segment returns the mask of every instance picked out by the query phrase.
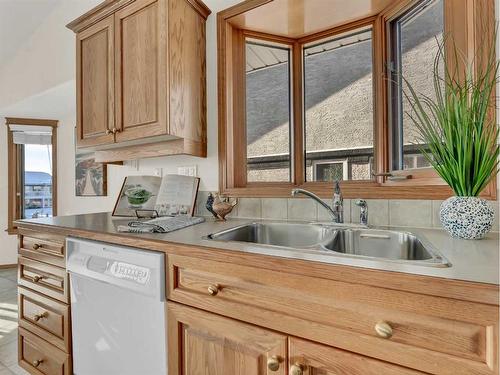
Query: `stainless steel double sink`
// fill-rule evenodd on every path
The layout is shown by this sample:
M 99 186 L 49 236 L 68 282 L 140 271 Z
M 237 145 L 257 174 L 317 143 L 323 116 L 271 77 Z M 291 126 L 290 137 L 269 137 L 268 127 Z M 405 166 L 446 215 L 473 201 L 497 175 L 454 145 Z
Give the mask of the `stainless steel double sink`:
M 317 250 L 321 252 L 329 252 L 333 255 L 367 259 L 385 260 L 389 261 L 438 267 L 446 267 L 450 265 L 446 259 L 429 243 L 423 238 L 410 232 L 395 230 L 375 229 L 362 226 L 351 226 L 332 224 L 313 223 L 309 224 L 293 223 L 271 223 L 253 222 L 208 235 L 207 239 L 218 241 L 224 241 L 229 242 L 233 241 L 250 243 L 259 246 L 269 247 L 268 246 L 292 249 L 300 249 Z

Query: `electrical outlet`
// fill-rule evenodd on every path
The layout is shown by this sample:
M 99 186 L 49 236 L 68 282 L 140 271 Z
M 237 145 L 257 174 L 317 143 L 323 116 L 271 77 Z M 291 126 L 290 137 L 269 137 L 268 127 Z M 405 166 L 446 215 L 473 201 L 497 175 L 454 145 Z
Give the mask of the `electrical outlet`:
M 178 173 L 179 175 L 183 175 L 197 177 L 197 166 L 195 165 L 193 166 L 186 166 L 178 167 Z
M 154 168 L 153 173 L 154 176 L 161 177 L 163 176 L 163 169 L 161 168 Z

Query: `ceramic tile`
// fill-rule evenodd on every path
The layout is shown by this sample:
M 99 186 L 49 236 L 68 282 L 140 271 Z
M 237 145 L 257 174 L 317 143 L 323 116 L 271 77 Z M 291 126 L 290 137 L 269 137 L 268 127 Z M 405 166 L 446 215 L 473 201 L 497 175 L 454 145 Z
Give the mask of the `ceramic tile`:
M 0 293 L 7 291 L 15 290 L 17 286 L 17 284 L 16 282 L 6 278 L 0 278 Z
M 389 225 L 389 201 L 385 200 L 373 199 L 367 199 L 368 209 L 368 221 L 369 225 L 384 226 Z M 360 208 L 355 203 L 356 200 L 351 200 L 351 222 L 356 224 L 360 224 Z
M 238 202 L 236 216 L 242 218 L 249 218 L 260 219 L 262 214 L 261 203 L 261 198 L 240 198 Z
M 441 205 L 443 201 L 441 200 L 435 200 L 433 201 L 432 202 L 432 226 L 438 228 L 442 228 L 439 215 Z
M 262 198 L 262 218 L 267 219 L 286 220 L 288 216 L 287 211 L 288 207 L 287 206 L 287 198 Z
M 346 223 L 350 223 L 351 221 L 351 200 L 349 199 L 344 199 L 344 222 Z M 331 215 L 329 214 L 327 210 L 322 207 L 318 204 L 317 206 L 318 210 L 318 221 L 331 221 L 332 219 Z M 332 207 L 332 199 L 322 199 L 331 207 Z
M 317 215 L 318 208 L 317 207 L 317 203 L 312 200 L 308 198 L 289 198 L 288 201 L 288 220 L 303 221 L 316 221 L 318 216 Z
M 8 279 L 17 283 L 17 267 L 13 267 L 15 268 L 1 269 L 0 270 L 0 278 L 4 278 Z
M 1 364 L 6 367 L 12 366 L 16 364 L 17 364 L 18 359 L 17 350 L 17 344 L 18 346 L 17 340 L 16 340 L 1 346 L 0 351 L 0 364 Z
M 27 372 L 18 365 L 19 364 L 15 364 L 13 365 L 8 367 L 12 374 L 17 375 L 29 375 L 29 373 Z M 0 374 L 1 375 L 1 372 Z
M 1 364 L 0 365 L 0 375 L 11 375 L 16 374 L 10 370 L 10 369 L 5 366 Z M 25 374 L 29 374 L 26 372 L 25 372 L 24 373 Z M 18 374 L 23 374 L 23 373 L 19 372 L 21 373 Z
M 390 224 L 396 226 L 426 227 L 432 227 L 432 204 L 430 200 L 389 200 L 389 212 Z
M 500 212 L 500 208 L 499 206 L 500 202 L 498 201 L 490 201 L 490 204 L 494 211 L 495 217 L 492 228 L 492 231 L 498 232 L 500 229 L 500 220 L 499 216 Z

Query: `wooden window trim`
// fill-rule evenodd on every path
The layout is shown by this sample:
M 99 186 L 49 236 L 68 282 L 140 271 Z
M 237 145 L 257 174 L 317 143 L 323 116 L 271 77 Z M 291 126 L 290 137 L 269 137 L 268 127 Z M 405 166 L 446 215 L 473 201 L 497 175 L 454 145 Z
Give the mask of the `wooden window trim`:
M 12 131 L 8 128 L 10 124 L 20 125 L 47 126 L 52 126 L 52 137 L 51 141 L 52 149 L 52 208 L 53 216 L 57 216 L 57 128 L 58 120 L 38 119 L 20 118 L 6 117 L 7 134 L 8 172 L 8 221 L 6 230 L 8 234 L 17 234 L 17 226 L 15 222 L 21 217 L 21 204 L 18 193 L 21 189 L 19 172 L 20 168 L 20 162 L 22 158 L 20 154 L 21 148 L 14 144 Z
M 230 18 L 268 3 L 273 0 L 248 0 L 217 13 L 218 47 L 219 187 L 222 194 L 238 197 L 289 197 L 292 189 L 298 187 L 310 190 L 322 197 L 329 198 L 333 193 L 333 184 L 325 182 L 304 182 L 304 155 L 302 151 L 292 153 L 291 183 L 276 182 L 246 183 L 246 176 L 246 150 L 245 121 L 244 86 L 244 41 L 246 36 L 292 45 L 292 103 L 303 103 L 302 90 L 302 48 L 304 44 L 368 25 L 372 26 L 373 60 L 374 120 L 374 148 L 381 151 L 374 154 L 374 171 L 380 175 L 390 171 L 387 81 L 385 66 L 387 59 L 386 24 L 388 20 L 414 4 L 418 0 L 398 0 L 376 16 L 353 22 L 298 39 L 294 39 L 252 31 L 237 29 L 231 25 Z M 453 195 L 452 191 L 437 175 L 432 168 L 394 172 L 394 174 L 411 174 L 411 178 L 401 181 L 389 181 L 381 175 L 372 181 L 342 181 L 342 187 L 345 198 L 414 199 L 445 199 Z M 488 28 L 488 34 L 493 35 L 494 25 L 494 0 L 477 1 L 471 0 L 445 0 L 445 29 L 447 33 L 452 33 L 458 45 L 466 50 L 471 57 L 474 52 L 474 46 L 483 38 L 479 34 L 478 21 L 486 18 L 493 26 Z M 294 150 L 303 150 L 303 105 L 292 104 L 291 115 L 293 129 L 292 144 Z M 493 179 L 480 196 L 489 199 L 497 199 L 496 179 Z

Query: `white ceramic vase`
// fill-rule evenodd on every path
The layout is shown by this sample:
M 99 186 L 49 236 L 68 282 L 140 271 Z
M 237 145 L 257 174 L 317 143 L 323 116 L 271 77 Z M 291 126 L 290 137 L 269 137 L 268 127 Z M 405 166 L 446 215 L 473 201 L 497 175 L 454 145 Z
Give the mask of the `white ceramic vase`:
M 491 229 L 494 221 L 494 211 L 486 200 L 478 197 L 459 197 L 455 196 L 449 198 L 442 203 L 440 209 L 440 220 L 443 226 L 449 233 L 452 237 L 471 240 L 483 238 Z

